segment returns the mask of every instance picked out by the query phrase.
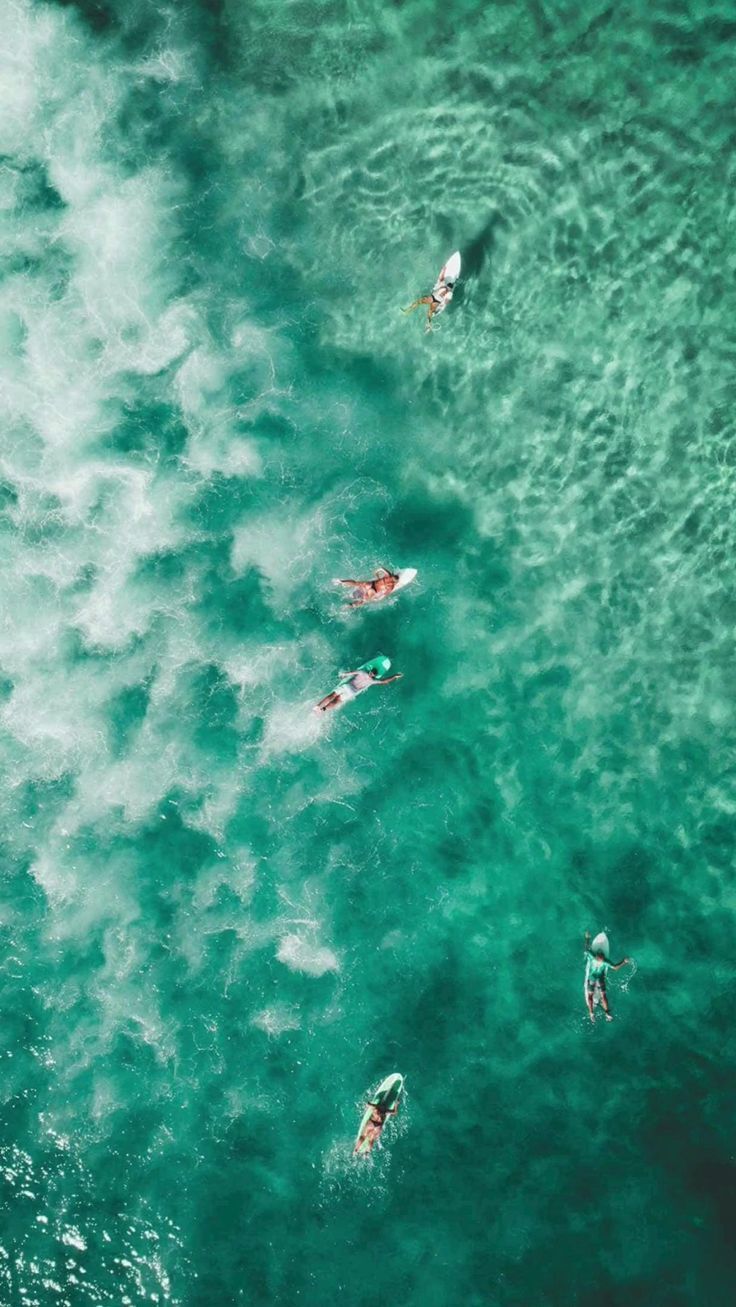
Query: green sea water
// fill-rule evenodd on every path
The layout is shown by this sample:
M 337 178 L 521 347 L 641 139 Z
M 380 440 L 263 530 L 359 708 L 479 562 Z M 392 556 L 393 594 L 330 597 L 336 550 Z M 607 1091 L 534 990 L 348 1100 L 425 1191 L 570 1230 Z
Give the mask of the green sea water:
M 734 207 L 736 9 L 724 0 L 658 0 L 615 7 L 597 0 L 198 0 L 0 0 L 0 538 L 2 542 L 0 994 L 0 1302 L 4 1305 L 172 1303 L 188 1307 L 379 1307 L 726 1307 L 735 1284 L 734 1006 L 736 318 Z M 638 961 L 609 979 L 613 1025 L 585 1018 L 582 933 L 607 929 L 614 955 Z M 323 719 L 309 711 L 338 675 L 381 650 L 404 678 Z M 404 1107 L 369 1160 L 350 1157 L 365 1095 L 393 1070 L 407 1077 Z M 330 578 L 369 575 L 378 564 L 419 568 L 417 582 L 386 605 L 350 611 Z M 398 310 L 426 290 L 453 248 L 463 252 L 464 279 L 432 335 Z

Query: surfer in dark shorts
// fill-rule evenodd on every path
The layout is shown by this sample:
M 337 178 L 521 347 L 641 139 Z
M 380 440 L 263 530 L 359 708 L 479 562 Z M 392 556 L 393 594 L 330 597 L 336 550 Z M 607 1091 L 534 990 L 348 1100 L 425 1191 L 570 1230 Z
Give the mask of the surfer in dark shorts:
M 424 331 L 431 331 L 432 318 L 435 314 L 445 309 L 453 297 L 453 283 L 446 282 L 437 284 L 430 293 L 416 300 L 403 311 L 406 315 L 425 303 L 428 307 L 427 323 Z
M 399 574 L 382 567 L 378 567 L 374 574 L 375 579 L 367 581 L 338 578 L 337 583 L 352 587 L 355 592 L 355 597 L 349 606 L 354 607 L 369 603 L 385 597 L 394 590 L 399 581 Z
M 606 975 L 609 970 L 617 970 L 631 960 L 626 957 L 616 964 L 611 963 L 606 957 L 602 950 L 597 950 L 594 954 L 590 949 L 591 938 L 590 933 L 586 930 L 584 944 L 584 954 L 586 961 L 585 998 L 591 1021 L 595 1021 L 594 1010 L 595 1000 L 598 995 L 607 1020 L 611 1021 L 613 1017 L 610 1011 L 606 991 Z
M 399 1101 L 391 1109 L 366 1101 L 366 1107 L 372 1108 L 371 1114 L 355 1144 L 354 1152 L 358 1152 L 363 1143 L 367 1142 L 370 1151 L 379 1139 L 383 1127 L 388 1117 L 396 1115 L 399 1109 Z

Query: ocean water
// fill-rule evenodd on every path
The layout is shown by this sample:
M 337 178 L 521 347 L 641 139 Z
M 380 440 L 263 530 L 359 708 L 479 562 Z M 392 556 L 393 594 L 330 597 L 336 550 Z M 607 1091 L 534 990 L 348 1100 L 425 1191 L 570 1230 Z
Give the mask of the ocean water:
M 722 0 L 613 6 L 594 0 L 403 0 L 0 0 L 0 377 L 2 873 L 0 884 L 0 1302 L 5 1306 L 120 1304 L 483 1307 L 721 1307 L 734 1299 L 734 1004 L 736 332 L 733 79 L 736 9 Z M 637 959 L 609 981 L 614 1023 L 589 1025 L 583 1003 L 582 933 L 607 929 L 614 954 Z M 364 1096 L 392 1070 L 406 1075 L 406 1103 L 368 1162 L 350 1157 Z M 323 719 L 309 711 L 338 675 L 381 650 L 404 678 Z M 379 564 L 419 568 L 417 583 L 382 606 L 350 611 L 330 578 L 368 575 Z M 425 291 L 453 248 L 463 251 L 464 279 L 432 335 L 398 310 Z

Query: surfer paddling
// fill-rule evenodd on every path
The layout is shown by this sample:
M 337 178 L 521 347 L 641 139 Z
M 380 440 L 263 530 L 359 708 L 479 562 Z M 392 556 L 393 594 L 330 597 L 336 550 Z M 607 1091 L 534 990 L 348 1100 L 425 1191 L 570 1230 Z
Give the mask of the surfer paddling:
M 374 579 L 365 581 L 352 579 L 336 579 L 337 584 L 353 587 L 355 595 L 349 606 L 354 607 L 361 606 L 366 603 L 374 602 L 387 596 L 396 588 L 400 580 L 399 574 L 380 566 L 374 573 Z
M 424 304 L 428 306 L 427 320 L 425 331 L 432 331 L 432 320 L 435 315 L 442 312 L 452 300 L 455 284 L 460 274 L 460 254 L 456 251 L 443 267 L 431 292 L 415 300 L 412 304 L 402 311 L 407 314 Z
M 586 1001 L 591 1021 L 595 1020 L 594 1011 L 595 1001 L 599 998 L 607 1020 L 611 1021 L 613 1017 L 609 1008 L 606 990 L 606 977 L 608 970 L 617 970 L 630 961 L 626 956 L 615 965 L 607 959 L 603 948 L 597 947 L 591 952 L 591 939 L 590 932 L 586 930 L 584 942 L 584 955 L 586 959 L 585 993 Z
M 378 655 L 354 671 L 341 672 L 341 680 L 337 687 L 320 701 L 315 707 L 315 711 L 325 712 L 339 707 L 375 685 L 386 685 L 401 678 L 402 674 L 386 675 L 392 665 L 390 659 L 383 655 Z
M 363 1126 L 354 1147 L 354 1153 L 359 1153 L 365 1144 L 365 1151 L 370 1151 L 378 1141 L 384 1125 L 388 1117 L 396 1115 L 399 1109 L 399 1100 L 391 1109 L 367 1100 L 366 1107 L 371 1109 L 370 1116 Z
M 443 311 L 451 301 L 453 294 L 452 285 L 446 284 L 435 287 L 432 292 L 416 300 L 402 312 L 409 314 L 421 305 L 428 305 L 427 323 L 424 331 L 428 332 L 432 330 L 432 319 L 435 314 Z

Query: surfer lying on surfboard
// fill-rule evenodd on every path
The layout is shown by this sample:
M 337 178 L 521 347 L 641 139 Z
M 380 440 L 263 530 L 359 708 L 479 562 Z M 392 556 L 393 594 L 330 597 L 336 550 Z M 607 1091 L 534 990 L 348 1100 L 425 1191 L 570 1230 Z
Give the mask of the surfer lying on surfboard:
M 591 1021 L 595 1021 L 594 1010 L 595 1003 L 598 998 L 603 1008 L 608 1021 L 614 1019 L 609 1009 L 606 989 L 606 974 L 609 969 L 616 970 L 631 961 L 626 957 L 616 964 L 610 962 L 602 948 L 598 947 L 591 952 L 591 939 L 590 932 L 586 930 L 584 944 L 584 955 L 586 959 L 585 996 Z
M 379 1139 L 383 1127 L 389 1116 L 397 1115 L 399 1108 L 399 1101 L 391 1108 L 366 1101 L 366 1108 L 372 1109 L 369 1118 L 364 1124 L 355 1144 L 354 1153 L 371 1150 Z
M 428 305 L 427 323 L 424 331 L 432 331 L 432 319 L 434 315 L 443 312 L 452 299 L 454 287 L 460 273 L 460 252 L 455 252 L 443 267 L 431 292 L 415 301 L 402 312 L 408 314 L 421 305 Z
M 398 587 L 402 589 L 402 577 L 400 572 L 395 573 L 385 567 L 379 567 L 374 574 L 375 579 L 365 581 L 353 579 L 336 579 L 337 584 L 349 586 L 355 590 L 355 597 L 349 606 L 356 607 L 385 598 Z M 405 573 L 412 572 L 412 569 L 404 569 Z
M 378 655 L 373 659 L 362 665 L 356 670 L 341 673 L 342 679 L 336 688 L 322 699 L 315 707 L 315 711 L 325 712 L 332 709 L 336 709 L 366 690 L 376 685 L 385 685 L 401 678 L 402 674 L 386 675 L 392 665 L 390 659 L 383 655 Z

